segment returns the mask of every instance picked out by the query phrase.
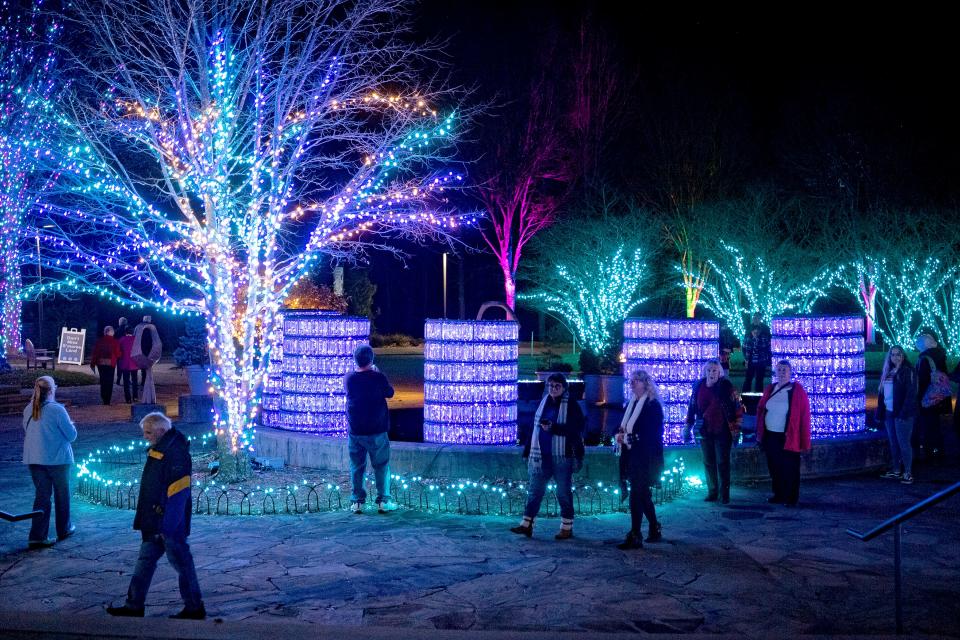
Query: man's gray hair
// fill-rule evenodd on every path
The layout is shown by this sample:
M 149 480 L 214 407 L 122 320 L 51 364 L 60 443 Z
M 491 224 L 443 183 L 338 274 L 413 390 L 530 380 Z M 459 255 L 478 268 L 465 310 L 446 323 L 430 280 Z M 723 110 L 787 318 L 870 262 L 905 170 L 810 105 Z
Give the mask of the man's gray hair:
M 141 420 L 140 424 L 141 430 L 147 426 L 160 427 L 162 431 L 168 430 L 173 426 L 171 421 L 165 414 L 158 412 L 153 412 L 148 414 Z

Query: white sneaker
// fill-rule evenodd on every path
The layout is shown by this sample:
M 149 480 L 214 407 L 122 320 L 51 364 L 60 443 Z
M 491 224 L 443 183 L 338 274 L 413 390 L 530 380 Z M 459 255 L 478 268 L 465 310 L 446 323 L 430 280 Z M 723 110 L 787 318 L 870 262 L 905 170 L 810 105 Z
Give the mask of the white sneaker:
M 384 514 L 390 512 L 395 511 L 397 507 L 396 503 L 392 501 L 387 501 L 378 503 L 378 513 Z
M 353 502 L 350 506 L 350 510 L 355 514 L 362 514 L 363 510 L 363 503 L 359 502 Z

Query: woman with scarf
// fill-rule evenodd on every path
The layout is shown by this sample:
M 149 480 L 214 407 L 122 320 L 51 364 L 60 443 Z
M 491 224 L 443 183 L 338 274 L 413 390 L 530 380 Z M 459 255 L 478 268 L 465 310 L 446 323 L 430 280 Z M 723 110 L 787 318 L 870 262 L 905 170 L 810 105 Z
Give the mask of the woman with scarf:
M 534 416 L 532 434 L 524 443 L 523 457 L 528 460 L 528 497 L 521 525 L 509 529 L 514 533 L 531 537 L 535 520 L 539 512 L 548 481 L 552 478 L 556 484 L 556 495 L 560 506 L 561 526 L 554 539 L 561 540 L 572 538 L 574 514 L 572 487 L 572 475 L 582 468 L 584 453 L 582 434 L 584 423 L 584 415 L 576 401 L 570 401 L 566 378 L 562 374 L 554 373 L 546 381 L 547 390 Z
M 765 452 L 772 483 L 773 496 L 767 502 L 789 506 L 796 506 L 799 496 L 800 468 L 800 453 L 811 449 L 811 415 L 808 395 L 800 383 L 793 380 L 792 365 L 787 359 L 777 362 L 774 383 L 766 387 L 757 409 L 756 426 L 757 442 Z
M 637 370 L 630 377 L 631 398 L 626 408 L 616 439 L 620 452 L 620 470 L 621 488 L 629 481 L 629 503 L 631 518 L 631 530 L 618 548 L 625 550 L 642 548 L 641 523 L 645 515 L 648 521 L 648 533 L 647 542 L 659 542 L 662 538 L 662 528 L 657 518 L 650 488 L 659 482 L 664 464 L 663 443 L 664 416 L 657 386 L 645 370 Z

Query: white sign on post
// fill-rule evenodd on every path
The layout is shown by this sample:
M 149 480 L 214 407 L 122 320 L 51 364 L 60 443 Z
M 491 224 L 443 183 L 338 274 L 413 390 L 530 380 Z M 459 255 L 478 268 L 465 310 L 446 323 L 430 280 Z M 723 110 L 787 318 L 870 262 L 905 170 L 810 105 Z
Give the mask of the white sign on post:
M 63 364 L 69 364 L 82 365 L 84 352 L 86 329 L 70 329 L 63 327 L 62 329 L 58 357 L 58 363 Z

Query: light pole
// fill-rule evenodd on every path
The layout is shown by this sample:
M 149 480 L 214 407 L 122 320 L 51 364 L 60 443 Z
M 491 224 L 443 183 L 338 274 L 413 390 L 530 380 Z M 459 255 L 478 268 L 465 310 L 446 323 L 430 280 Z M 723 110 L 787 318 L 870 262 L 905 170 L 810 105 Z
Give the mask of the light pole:
M 42 348 L 43 313 L 42 288 L 42 272 L 40 248 L 40 243 L 39 230 L 36 236 L 36 240 L 38 271 L 38 317 L 37 348 Z
M 447 252 L 444 252 L 442 262 L 443 286 L 443 318 L 446 319 L 447 317 L 447 256 L 448 256 Z

